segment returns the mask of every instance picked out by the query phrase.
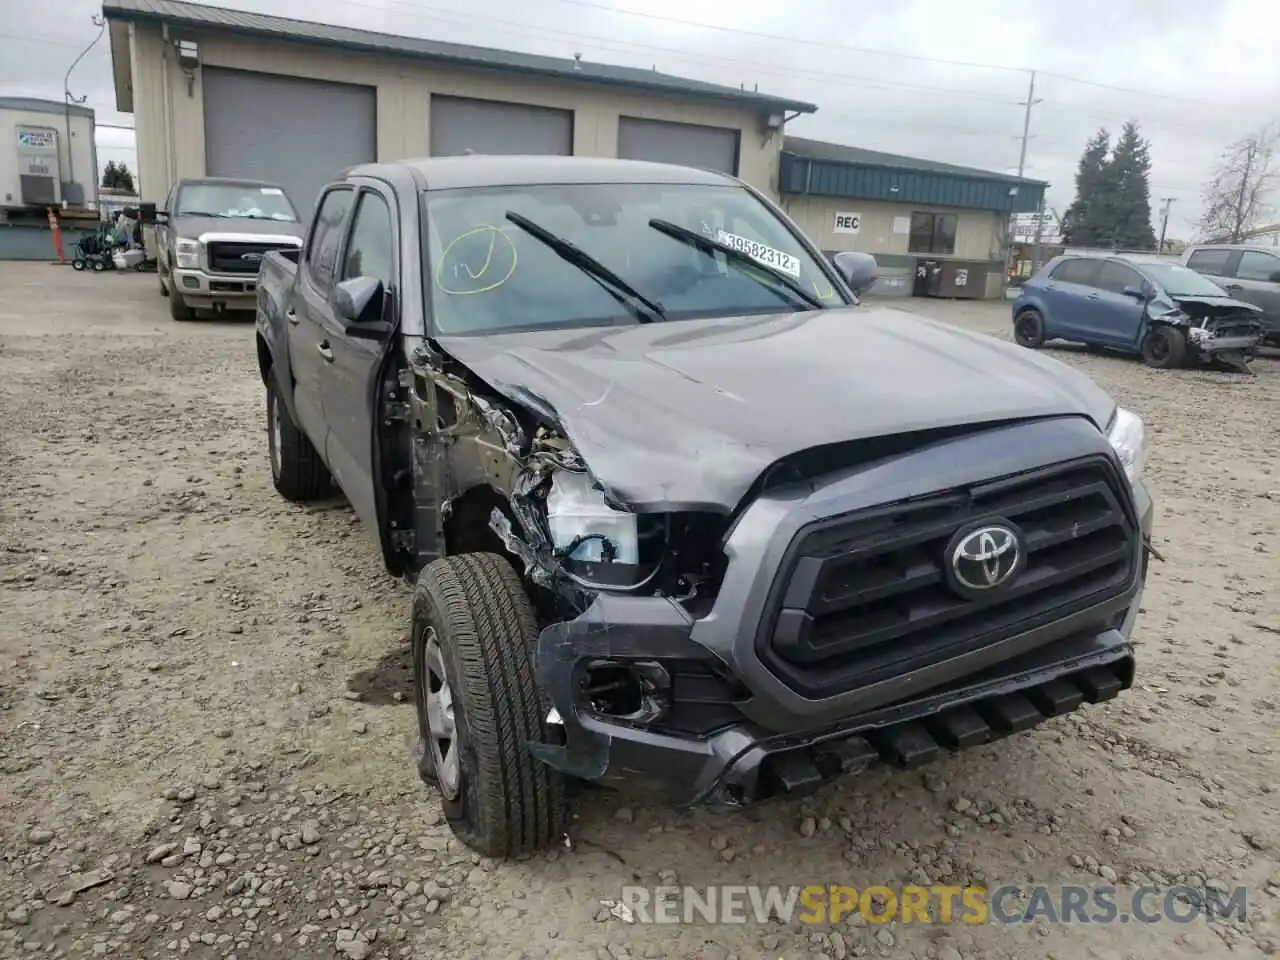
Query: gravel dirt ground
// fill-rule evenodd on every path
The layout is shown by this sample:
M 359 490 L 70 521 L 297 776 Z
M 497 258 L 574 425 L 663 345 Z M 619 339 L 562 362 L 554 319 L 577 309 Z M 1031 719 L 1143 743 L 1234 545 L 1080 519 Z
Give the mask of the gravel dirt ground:
M 915 773 L 882 772 L 836 784 L 808 799 L 725 817 L 629 805 L 625 799 L 594 791 L 579 801 L 568 848 L 512 864 L 483 861 L 452 841 L 434 796 L 417 778 L 406 637 L 408 588 L 384 575 L 372 541 L 341 500 L 303 509 L 282 501 L 270 486 L 262 398 L 248 322 L 170 322 L 154 275 L 80 274 L 50 265 L 0 263 L 0 957 L 642 958 L 1148 958 L 1274 955 L 1280 937 L 1280 738 L 1277 731 L 1280 625 L 1280 361 L 1257 360 L 1254 377 L 1205 371 L 1155 372 L 1126 359 L 1055 349 L 1145 417 L 1154 443 L 1147 476 L 1157 498 L 1157 545 L 1167 560 L 1153 565 L 1138 631 L 1139 679 L 1131 693 L 990 749 L 977 749 Z M 853 919 L 825 928 L 777 924 L 650 926 L 626 923 L 601 904 L 626 884 L 1097 884 L 1247 885 L 1246 921 L 1104 925 L 879 925 Z M 1007 306 L 906 300 L 902 307 L 1007 338 Z

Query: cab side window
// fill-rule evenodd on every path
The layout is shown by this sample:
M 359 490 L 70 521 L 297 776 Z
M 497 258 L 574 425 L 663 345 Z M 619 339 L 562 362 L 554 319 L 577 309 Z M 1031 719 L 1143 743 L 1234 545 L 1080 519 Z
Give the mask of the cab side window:
M 1280 259 L 1266 252 L 1248 250 L 1243 252 L 1236 270 L 1236 278 L 1258 281 L 1272 281 L 1277 273 L 1280 273 Z
M 333 283 L 338 266 L 337 260 L 343 234 L 342 228 L 354 200 L 354 190 L 348 187 L 339 187 L 327 192 L 322 199 L 314 219 L 306 253 L 305 269 L 310 280 L 319 290 L 328 290 Z
M 1224 249 L 1205 248 L 1195 250 L 1188 259 L 1187 266 L 1200 273 L 1213 276 L 1227 276 L 1227 265 L 1230 259 L 1232 251 Z
M 1112 261 L 1106 261 L 1100 268 L 1095 286 L 1101 289 L 1118 294 L 1123 294 L 1126 288 L 1133 288 L 1142 289 L 1144 285 L 1143 280 L 1137 272 L 1128 266 Z
M 395 286 L 392 219 L 386 200 L 378 193 L 367 191 L 361 195 L 353 221 L 340 278 L 345 280 L 363 276 L 380 280 L 386 290 Z

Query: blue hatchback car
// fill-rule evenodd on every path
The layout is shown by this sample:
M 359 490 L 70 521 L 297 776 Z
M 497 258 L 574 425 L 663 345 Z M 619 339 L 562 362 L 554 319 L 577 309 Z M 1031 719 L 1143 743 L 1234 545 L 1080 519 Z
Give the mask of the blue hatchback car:
M 1052 259 L 1026 283 L 1012 307 L 1015 342 L 1034 349 L 1049 340 L 1062 339 L 1141 356 L 1151 367 L 1168 368 L 1219 361 L 1244 369 L 1264 338 L 1263 314 L 1256 306 L 1234 299 L 1200 273 L 1166 259 L 1136 255 L 1065 255 Z

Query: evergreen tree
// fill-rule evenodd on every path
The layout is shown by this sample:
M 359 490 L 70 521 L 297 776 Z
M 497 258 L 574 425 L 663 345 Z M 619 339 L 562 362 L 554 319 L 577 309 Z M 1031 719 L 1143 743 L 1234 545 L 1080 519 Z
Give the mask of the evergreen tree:
M 1127 121 L 1113 151 L 1107 167 L 1114 189 L 1114 204 L 1111 213 L 1111 240 L 1119 249 L 1155 250 L 1157 243 L 1151 220 L 1150 177 L 1151 160 L 1148 143 L 1141 136 L 1135 123 Z
M 100 185 L 106 188 L 114 188 L 130 193 L 135 193 L 135 186 L 132 173 L 123 162 L 118 164 L 114 161 L 109 161 L 104 169 Z
M 117 164 L 117 186 L 128 193 L 133 194 L 137 193 L 132 172 L 124 162 Z
M 1105 244 L 1106 225 L 1111 205 L 1108 157 L 1110 150 L 1110 133 L 1103 127 L 1089 140 L 1079 162 L 1076 178 L 1076 196 L 1063 217 L 1062 230 L 1064 244 L 1074 246 L 1095 246 Z

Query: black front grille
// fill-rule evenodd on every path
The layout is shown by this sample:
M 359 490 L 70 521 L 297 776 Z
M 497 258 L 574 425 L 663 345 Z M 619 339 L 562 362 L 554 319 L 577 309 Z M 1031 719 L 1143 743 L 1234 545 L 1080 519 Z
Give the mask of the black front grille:
M 1103 458 L 1071 463 L 918 500 L 892 504 L 810 524 L 796 536 L 778 572 L 759 644 L 766 662 L 790 685 L 810 695 L 821 695 L 890 678 L 1069 615 L 1110 598 L 1126 594 L 1134 583 L 1138 557 L 1137 526 L 1127 505 L 1126 480 Z M 948 546 L 957 533 L 989 521 L 1006 520 L 1021 533 L 1027 564 L 1008 585 L 979 598 L 963 596 L 949 584 L 945 566 Z
M 207 244 L 209 271 L 216 274 L 257 274 L 263 257 L 269 251 L 281 249 L 292 249 L 297 246 L 291 243 L 267 242 L 212 241 Z

